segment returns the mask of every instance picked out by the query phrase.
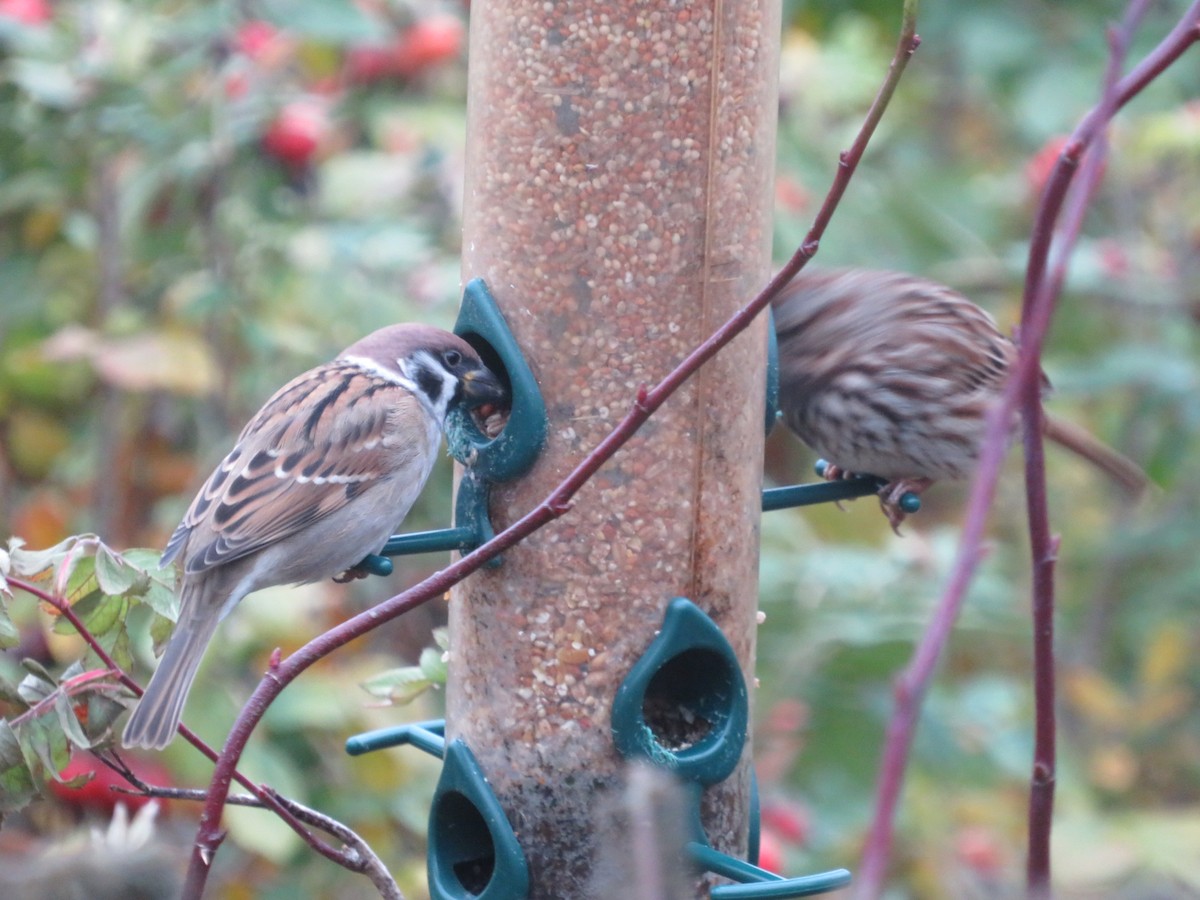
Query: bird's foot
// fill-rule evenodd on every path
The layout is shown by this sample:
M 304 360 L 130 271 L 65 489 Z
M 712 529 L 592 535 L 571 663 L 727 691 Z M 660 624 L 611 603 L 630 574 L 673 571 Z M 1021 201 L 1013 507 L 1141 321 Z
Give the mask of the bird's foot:
M 852 480 L 858 476 L 856 474 L 832 463 L 826 462 L 820 470 L 820 474 L 823 479 L 827 481 Z
M 843 480 L 851 480 L 857 477 L 855 474 L 836 465 L 827 461 L 822 460 L 818 464 L 818 475 L 826 481 L 832 482 Z M 845 508 L 842 500 L 837 500 L 833 503 L 840 511 L 845 512 Z
M 919 495 L 932 484 L 932 480 L 927 478 L 915 478 L 886 483 L 878 492 L 881 507 L 895 534 L 900 535 L 899 527 L 905 519 L 908 513 L 919 507 Z M 916 505 L 912 505 L 915 499 Z
M 332 580 L 336 583 L 343 584 L 363 579 L 368 577 L 373 573 L 360 564 L 348 569 L 337 575 L 333 576 Z

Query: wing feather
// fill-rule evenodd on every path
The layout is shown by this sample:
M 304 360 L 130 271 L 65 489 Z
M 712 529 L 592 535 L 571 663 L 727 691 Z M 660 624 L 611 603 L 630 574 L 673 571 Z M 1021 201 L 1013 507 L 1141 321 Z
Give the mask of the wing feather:
M 428 413 L 405 387 L 340 359 L 300 376 L 280 389 L 247 424 L 235 446 L 209 477 L 168 543 L 162 559 L 164 565 L 182 555 L 187 573 L 194 573 L 231 562 L 291 537 L 346 506 L 348 502 L 389 479 L 400 467 L 397 462 L 427 453 Z

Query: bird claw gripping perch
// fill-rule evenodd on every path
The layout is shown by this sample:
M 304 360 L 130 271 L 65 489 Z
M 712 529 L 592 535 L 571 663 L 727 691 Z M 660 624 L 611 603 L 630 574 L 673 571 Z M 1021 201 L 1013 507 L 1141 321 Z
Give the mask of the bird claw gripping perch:
M 394 569 L 389 556 L 453 550 L 467 552 L 486 542 L 494 534 L 488 514 L 491 485 L 512 480 L 530 470 L 546 439 L 547 421 L 545 405 L 536 380 L 496 302 L 482 278 L 467 283 L 454 332 L 470 344 L 509 390 L 511 404 L 507 419 L 500 428 L 495 411 L 481 427 L 469 413 L 459 409 L 448 414 L 445 431 L 451 455 L 466 466 L 458 487 L 453 528 L 394 535 L 378 555 L 370 554 L 355 569 L 385 576 Z M 500 556 L 488 562 L 489 566 L 500 565 Z
M 850 474 L 831 466 L 824 460 L 818 460 L 815 467 L 817 473 L 824 481 L 764 489 L 762 497 L 762 508 L 764 512 L 793 507 L 812 505 L 827 502 L 836 502 L 876 494 L 880 496 L 886 511 L 889 501 L 900 514 L 900 521 L 905 515 L 917 512 L 922 504 L 918 493 L 910 489 L 911 485 L 904 486 L 899 496 L 893 497 L 892 485 L 885 480 L 871 475 Z M 885 496 L 884 491 L 892 491 Z

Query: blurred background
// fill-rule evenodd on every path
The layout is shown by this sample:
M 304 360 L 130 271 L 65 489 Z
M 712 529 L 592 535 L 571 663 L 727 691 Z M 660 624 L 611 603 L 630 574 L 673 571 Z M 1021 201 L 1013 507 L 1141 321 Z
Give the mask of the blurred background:
M 162 546 L 196 487 L 247 418 L 278 385 L 382 323 L 415 318 L 450 326 L 457 306 L 468 5 L 422 1 L 0 0 L 0 532 L 44 548 L 75 532 L 95 531 L 114 547 Z M 1097 474 L 1050 450 L 1052 524 L 1063 536 L 1059 571 L 1060 752 L 1054 869 L 1064 897 L 1200 897 L 1200 631 L 1194 627 L 1200 605 L 1200 469 L 1192 453 L 1200 425 L 1196 324 L 1200 311 L 1200 76 L 1193 52 L 1118 117 L 1104 183 L 1089 216 L 1047 352 L 1053 411 L 1085 425 L 1146 466 L 1162 492 L 1130 510 Z M 1123 13 L 1121 2 L 968 2 L 923 7 L 919 28 L 924 41 L 821 247 L 819 263 L 903 269 L 948 282 L 990 310 L 1008 329 L 1016 319 L 1032 210 L 1064 137 L 1098 98 L 1107 52 L 1105 24 Z M 870 813 L 892 678 L 926 624 L 954 553 L 965 488 L 939 484 L 897 539 L 872 501 L 765 515 L 755 746 L 764 801 L 764 861 L 791 875 L 856 863 Z M 893 897 L 1003 897 L 1016 893 L 1022 876 L 1031 733 L 1028 567 L 1018 453 L 1014 453 L 992 517 L 990 551 L 924 712 L 901 808 Z M 437 765 L 414 751 L 347 759 L 341 749 L 346 733 L 440 714 L 436 690 L 398 710 L 346 687 L 418 658 L 445 610 L 434 603 L 316 668 L 281 696 L 246 754 L 244 770 L 359 830 L 415 898 L 424 895 L 424 824 Z M 777 256 L 785 259 L 804 234 L 883 74 L 895 42 L 898 2 L 785 2 L 777 179 Z M 442 557 L 400 559 L 392 579 L 262 592 L 244 603 L 208 656 L 189 724 L 217 744 L 276 646 L 292 650 L 322 628 L 441 567 Z M 370 897 L 371 886 L 310 853 L 272 815 L 232 810 L 219 868 L 225 897 Z M 27 853 L 92 806 L 71 794 L 5 824 L 0 851 Z M 14 607 L 24 644 L 0 655 L 6 673 L 28 655 L 55 667 L 79 655 L 79 643 L 42 627 L 29 604 Z M 768 442 L 767 482 L 811 480 L 812 455 L 780 428 Z M 451 469 L 446 459 L 405 528 L 447 525 Z M 204 785 L 210 765 L 179 741 L 160 760 L 159 781 Z M 1185 4 L 1154 4 L 1132 58 L 1161 38 Z M 190 841 L 194 810 L 166 809 L 162 834 Z M 135 620 L 132 652 L 148 672 L 150 643 Z

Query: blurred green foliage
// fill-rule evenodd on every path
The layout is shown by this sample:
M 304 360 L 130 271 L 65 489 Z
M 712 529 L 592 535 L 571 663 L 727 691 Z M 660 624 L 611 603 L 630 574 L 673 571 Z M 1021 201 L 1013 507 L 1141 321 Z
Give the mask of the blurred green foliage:
M 243 421 L 279 383 L 385 321 L 418 318 L 448 324 L 455 309 L 464 116 L 466 12 L 392 0 L 367 3 L 59 0 L 30 22 L 0 15 L 0 531 L 44 548 L 75 532 L 95 530 L 112 546 L 161 546 L 195 485 Z M 1087 223 L 1045 363 L 1057 390 L 1050 405 L 1143 462 L 1163 490 L 1141 509 L 1125 510 L 1094 473 L 1052 453 L 1052 518 L 1064 541 L 1059 565 L 1061 729 L 1056 868 L 1064 896 L 1198 896 L 1200 810 L 1197 613 L 1200 476 L 1194 452 L 1200 421 L 1195 323 L 1200 313 L 1200 117 L 1193 55 L 1120 114 L 1104 184 Z M 823 243 L 820 262 L 905 269 L 953 283 L 1010 324 L 1015 321 L 1030 219 L 1057 141 L 1097 99 L 1107 52 L 1104 24 L 1124 10 L 1120 2 L 990 3 L 924 4 L 919 30 L 924 41 Z M 896 540 L 870 500 L 835 508 L 771 513 L 764 520 L 756 748 L 765 801 L 805 821 L 784 843 L 786 872 L 855 864 L 869 815 L 892 682 L 926 623 L 953 557 L 964 489 L 942 484 Z M 1027 568 L 1017 459 L 993 514 L 991 550 L 925 708 L 901 813 L 893 897 L 1003 897 L 1021 882 L 1031 732 Z M 414 753 L 378 753 L 348 763 L 340 747 L 345 734 L 396 720 L 345 689 L 419 657 L 439 614 L 423 611 L 362 647 L 327 661 L 281 695 L 246 755 L 244 770 L 354 826 L 376 848 L 412 897 L 423 892 L 423 830 L 435 765 Z M 840 3 L 787 0 L 781 72 L 777 252 L 782 259 L 800 240 L 879 82 L 893 46 L 899 4 L 886 0 Z M 210 652 L 188 723 L 217 744 L 274 647 L 293 648 L 350 610 L 439 566 L 437 559 L 401 562 L 389 582 L 265 591 L 246 601 Z M 222 859 L 222 897 L 371 897 L 369 886 L 310 853 L 270 815 L 238 809 Z M 0 655 L 0 674 L 16 682 L 20 656 L 60 673 L 82 649 L 33 604 L 13 604 L 21 645 Z M 768 478 L 779 483 L 809 478 L 809 454 L 779 430 L 768 443 Z M 407 524 L 415 529 L 445 525 L 450 475 L 443 465 Z M 209 764 L 178 741 L 164 756 L 176 784 L 205 785 Z M 1183 6 L 1155 4 L 1133 52 L 1150 47 Z M 148 606 L 133 610 L 131 656 L 149 664 Z M 163 831 L 186 848 L 195 811 L 169 816 Z M 437 715 L 437 696 L 426 694 L 404 716 Z M 22 823 L 52 841 L 44 810 Z

